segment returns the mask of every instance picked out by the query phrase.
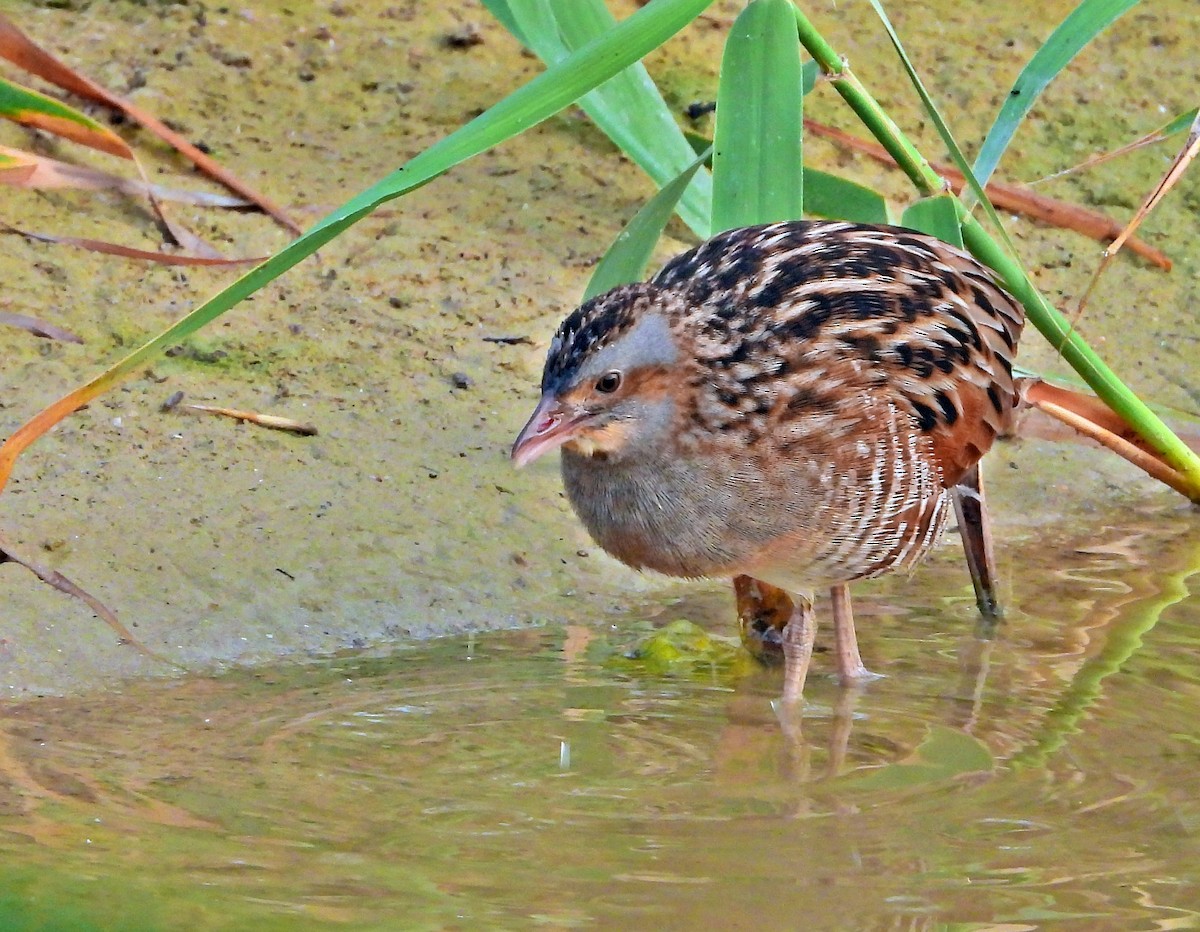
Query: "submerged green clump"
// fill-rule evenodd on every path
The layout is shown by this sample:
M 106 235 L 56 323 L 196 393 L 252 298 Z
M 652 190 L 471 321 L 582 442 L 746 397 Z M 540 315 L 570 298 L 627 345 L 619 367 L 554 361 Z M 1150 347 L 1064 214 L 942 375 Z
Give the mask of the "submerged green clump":
M 690 675 L 717 670 L 726 675 L 738 674 L 754 661 L 735 639 L 715 636 L 687 619 L 677 619 L 649 634 L 622 656 L 614 658 L 612 662 L 655 675 Z

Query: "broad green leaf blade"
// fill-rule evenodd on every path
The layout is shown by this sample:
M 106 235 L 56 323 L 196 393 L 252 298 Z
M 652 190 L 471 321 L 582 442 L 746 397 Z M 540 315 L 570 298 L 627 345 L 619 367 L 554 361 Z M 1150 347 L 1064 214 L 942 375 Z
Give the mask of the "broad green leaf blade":
M 687 169 L 695 155 L 645 67 L 636 63 L 579 100 L 579 105 L 598 127 L 661 188 Z M 554 64 L 596 37 L 608 34 L 617 24 L 601 0 L 505 0 L 507 10 L 517 27 L 516 35 L 548 64 Z M 708 237 L 711 208 L 711 178 L 705 170 L 696 174 L 692 183 L 678 203 L 679 217 L 701 238 Z
M 974 165 L 974 172 L 981 185 L 987 184 L 1020 123 L 1028 113 L 1044 89 L 1096 35 L 1137 4 L 1139 0 L 1082 0 L 1036 52 L 1019 75 L 986 137 Z
M 810 59 L 802 65 L 802 92 L 806 97 L 815 87 L 817 79 L 821 72 L 819 65 L 815 60 Z
M 714 177 L 713 232 L 753 224 L 801 217 L 803 209 L 802 132 L 802 98 L 806 87 L 799 59 L 799 44 L 794 27 L 794 10 L 788 0 L 753 0 L 737 19 L 727 39 L 720 77 L 713 163 Z
M 685 171 L 654 195 L 634 216 L 614 241 L 597 266 L 583 296 L 585 301 L 616 286 L 641 280 L 654 249 L 681 196 L 697 171 L 709 159 L 711 148 L 700 155 Z
M 866 187 L 831 174 L 805 167 L 803 171 L 804 206 L 807 213 L 825 218 L 872 224 L 887 224 L 889 220 L 886 201 L 880 194 Z
M 947 194 L 919 199 L 910 205 L 903 213 L 901 222 L 902 226 L 933 236 L 960 249 L 964 248 L 961 225 L 954 196 Z
M 483 4 L 508 32 L 524 45 L 528 44 L 507 0 L 482 0 Z
M 133 159 L 133 153 L 124 141 L 109 129 L 69 106 L 40 93 L 0 78 L 0 116 L 20 124 L 38 128 L 110 154 L 129 159 Z
M 850 180 L 815 169 L 803 166 L 803 189 L 804 209 L 807 214 L 832 219 L 871 224 L 890 224 L 888 206 L 884 197 L 875 191 Z M 712 152 L 712 140 L 697 133 L 685 132 L 689 143 L 697 153 Z
M 300 237 L 101 374 L 62 397 L 17 429 L 0 448 L 0 489 L 4 486 L 20 453 L 55 424 L 132 373 L 169 346 L 196 331 L 297 264 L 385 202 L 419 188 L 456 165 L 545 120 L 666 41 L 701 13 L 712 0 L 655 0 L 600 37 L 529 82 L 468 123 L 411 159 L 407 164 L 330 213 Z
M 713 158 L 713 232 L 759 223 L 800 218 L 803 208 L 802 135 L 803 84 L 795 12 L 790 0 L 753 0 L 737 18 L 726 41 L 719 82 Z

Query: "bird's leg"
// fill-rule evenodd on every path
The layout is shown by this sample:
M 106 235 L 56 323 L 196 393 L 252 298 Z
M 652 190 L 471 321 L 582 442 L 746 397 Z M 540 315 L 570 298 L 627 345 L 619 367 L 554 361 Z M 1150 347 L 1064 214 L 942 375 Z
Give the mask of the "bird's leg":
M 953 489 L 952 495 L 967 562 L 981 615 L 988 620 L 998 619 L 1002 612 L 995 593 L 996 573 L 989 518 L 985 501 L 981 464 L 975 464 Z
M 874 674 L 867 670 L 863 664 L 858 647 L 850 595 L 847 583 L 832 586 L 830 591 L 834 624 L 836 665 L 840 683 L 846 685 L 872 678 Z
M 816 621 L 811 599 L 796 594 L 791 615 L 783 630 L 784 676 L 783 703 L 784 707 L 798 707 L 803 697 L 803 691 L 814 645 L 816 630 Z

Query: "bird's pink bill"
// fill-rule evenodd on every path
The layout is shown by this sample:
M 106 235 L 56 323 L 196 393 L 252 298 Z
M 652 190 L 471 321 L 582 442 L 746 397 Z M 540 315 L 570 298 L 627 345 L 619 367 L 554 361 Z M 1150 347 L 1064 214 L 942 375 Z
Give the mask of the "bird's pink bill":
M 571 440 L 585 416 L 582 412 L 573 409 L 551 395 L 547 394 L 542 396 L 537 406 L 518 436 L 511 450 L 511 457 L 517 467 L 522 467 Z

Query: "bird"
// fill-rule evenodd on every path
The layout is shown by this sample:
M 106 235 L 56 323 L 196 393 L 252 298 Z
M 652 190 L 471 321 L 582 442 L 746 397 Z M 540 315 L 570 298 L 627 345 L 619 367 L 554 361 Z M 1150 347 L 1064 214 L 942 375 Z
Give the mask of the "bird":
M 784 659 L 783 701 L 801 703 L 815 638 L 814 592 L 827 587 L 831 595 L 837 672 L 844 683 L 867 678 L 854 627 L 848 584 L 890 572 L 910 572 L 938 541 L 955 501 L 981 506 L 979 460 L 1012 425 L 1020 391 L 1012 368 L 1024 320 L 1023 309 L 991 271 L 958 247 L 904 227 L 821 220 L 794 220 L 727 230 L 673 258 L 648 281 L 621 285 L 582 304 L 564 319 L 549 344 L 537 405 L 511 448 L 511 459 L 521 467 L 559 448 L 562 480 L 572 508 L 598 546 L 627 566 L 677 577 L 733 580 L 743 636 L 761 654 L 773 644 Z M 979 562 L 990 540 L 985 537 L 967 548 Z

